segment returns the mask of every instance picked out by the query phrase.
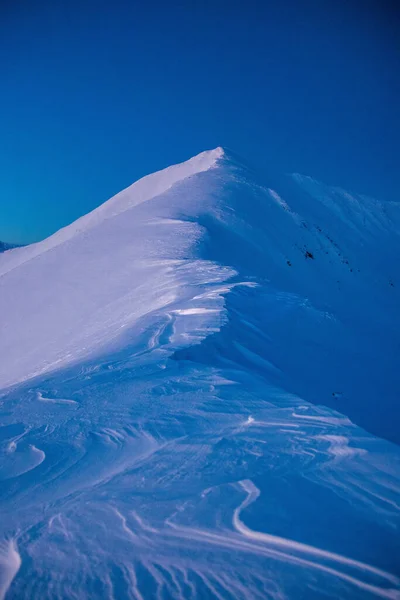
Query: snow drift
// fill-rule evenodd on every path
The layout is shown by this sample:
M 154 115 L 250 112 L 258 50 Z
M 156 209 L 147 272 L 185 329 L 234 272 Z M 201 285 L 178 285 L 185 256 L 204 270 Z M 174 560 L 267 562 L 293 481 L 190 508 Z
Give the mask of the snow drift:
M 0 254 L 0 380 L 2 412 L 1 496 L 4 509 L 1 521 L 4 542 L 0 549 L 0 590 L 10 598 L 299 598 L 331 598 L 399 597 L 398 557 L 399 493 L 398 358 L 399 342 L 399 205 L 352 194 L 298 175 L 266 181 L 231 154 L 219 148 L 140 180 L 92 212 L 40 243 Z

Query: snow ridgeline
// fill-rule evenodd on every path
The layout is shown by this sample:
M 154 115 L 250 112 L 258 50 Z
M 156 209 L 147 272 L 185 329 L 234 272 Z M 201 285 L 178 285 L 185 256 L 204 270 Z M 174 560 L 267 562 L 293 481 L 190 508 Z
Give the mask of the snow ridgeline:
M 378 426 L 380 434 L 392 438 L 397 435 L 390 418 L 382 425 L 381 407 L 372 400 L 382 394 L 389 408 L 395 406 L 400 380 L 395 359 L 400 330 L 397 312 L 400 285 L 398 273 L 400 205 L 384 203 L 325 186 L 307 177 L 295 175 L 291 181 L 278 181 L 279 192 L 267 186 L 247 168 L 220 147 L 142 179 L 84 217 L 40 243 L 0 255 L 0 311 L 2 315 L 0 387 L 5 387 L 124 345 L 136 336 L 134 330 L 158 319 L 170 352 L 193 344 L 218 331 L 226 321 L 225 298 L 230 289 L 238 290 L 230 299 L 241 319 L 233 318 L 222 338 L 229 353 L 244 335 L 247 355 L 260 355 L 261 366 L 269 356 L 291 391 L 301 392 L 311 400 L 331 404 L 347 412 L 350 398 L 350 416 L 366 427 Z M 243 293 L 237 286 L 258 287 L 256 291 Z M 245 321 L 252 322 L 252 333 L 243 326 Z M 369 416 L 361 408 L 368 398 Z M 265 333 L 270 336 L 269 347 L 265 346 Z M 253 335 L 255 347 L 246 347 Z
M 0 399 L 2 414 L 0 468 L 1 492 L 0 597 L 15 598 L 255 599 L 308 598 L 399 598 L 400 581 L 397 575 L 400 474 L 400 449 L 380 438 L 398 441 L 396 349 L 399 337 L 398 302 L 399 206 L 357 196 L 297 175 L 287 180 L 264 180 L 220 147 L 137 182 L 88 215 L 40 243 L 0 255 L 0 353 Z

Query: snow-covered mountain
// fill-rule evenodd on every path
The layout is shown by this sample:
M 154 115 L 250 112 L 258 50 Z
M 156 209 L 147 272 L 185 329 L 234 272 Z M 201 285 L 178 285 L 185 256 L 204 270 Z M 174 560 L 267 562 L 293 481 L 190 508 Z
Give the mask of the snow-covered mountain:
M 400 441 L 398 397 L 399 307 L 400 205 L 358 196 L 299 175 L 281 179 L 260 176 L 231 154 L 219 148 L 144 178 L 87 215 L 42 242 L 0 254 L 0 316 L 1 488 L 0 597 L 15 598 L 333 598 L 400 597 L 399 563 Z

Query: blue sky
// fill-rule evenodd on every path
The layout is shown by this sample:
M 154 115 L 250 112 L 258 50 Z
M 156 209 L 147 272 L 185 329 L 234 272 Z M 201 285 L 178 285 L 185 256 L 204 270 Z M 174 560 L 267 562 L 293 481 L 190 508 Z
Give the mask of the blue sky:
M 394 2 L 288 1 L 247 1 L 155 2 L 87 0 L 2 0 L 0 7 L 0 68 L 2 91 L 0 98 L 0 240 L 21 243 L 38 240 L 92 209 L 141 176 L 215 146 L 227 146 L 258 168 L 282 172 L 298 171 L 346 188 L 388 199 L 399 199 L 400 75 L 399 10 Z

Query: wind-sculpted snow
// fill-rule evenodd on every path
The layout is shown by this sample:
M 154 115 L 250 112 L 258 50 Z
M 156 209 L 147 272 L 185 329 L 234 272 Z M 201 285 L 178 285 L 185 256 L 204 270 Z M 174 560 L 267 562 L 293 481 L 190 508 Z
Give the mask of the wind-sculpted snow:
M 289 183 L 262 182 L 219 148 L 172 169 L 145 178 L 87 217 L 38 245 L 8 252 L 0 257 L 1 363 L 0 492 L 1 496 L 0 599 L 243 599 L 400 598 L 399 555 L 400 461 L 397 398 L 399 378 L 396 367 L 398 343 L 398 207 L 349 195 L 298 175 Z

